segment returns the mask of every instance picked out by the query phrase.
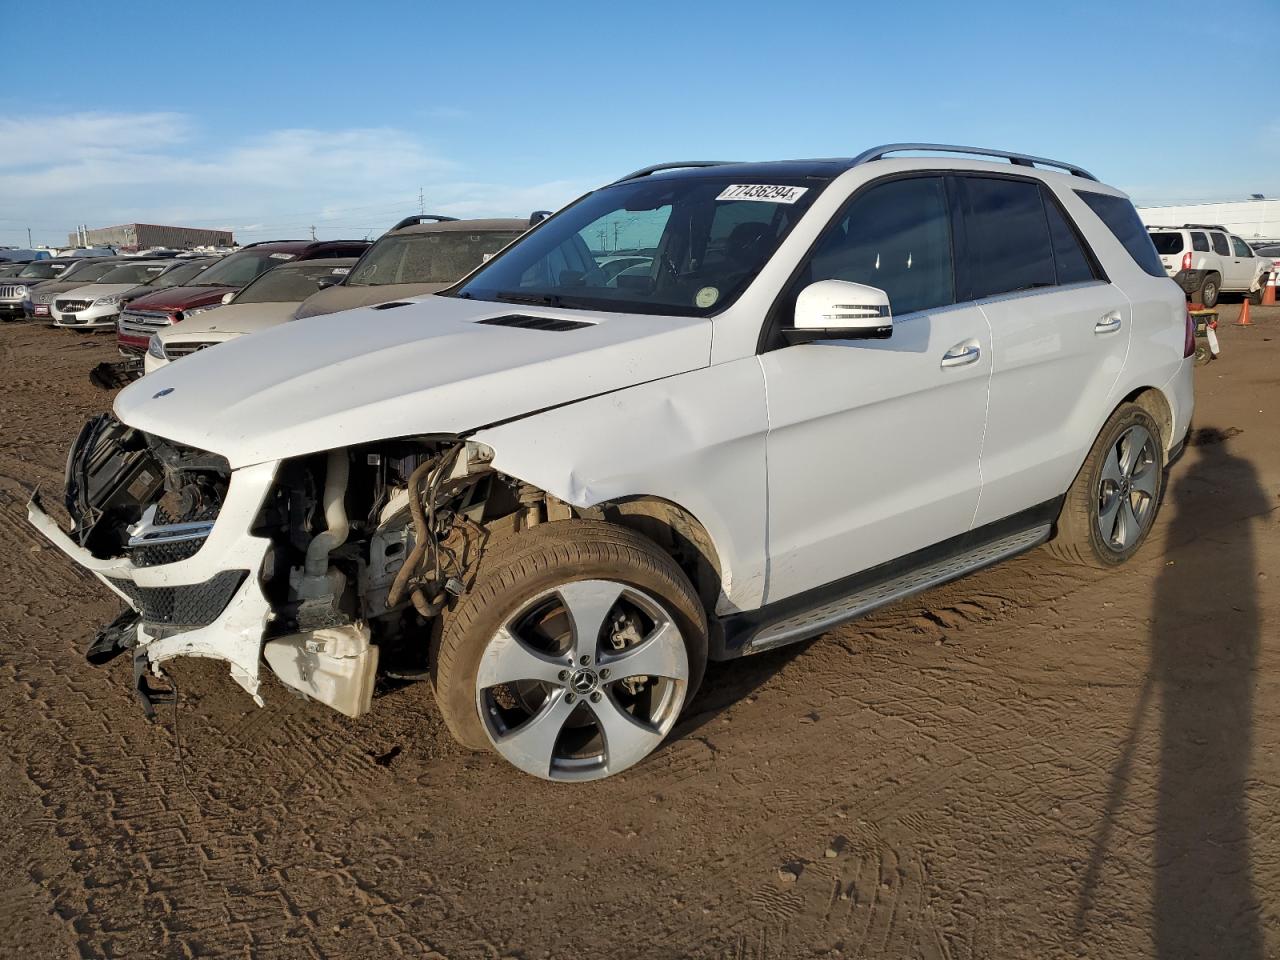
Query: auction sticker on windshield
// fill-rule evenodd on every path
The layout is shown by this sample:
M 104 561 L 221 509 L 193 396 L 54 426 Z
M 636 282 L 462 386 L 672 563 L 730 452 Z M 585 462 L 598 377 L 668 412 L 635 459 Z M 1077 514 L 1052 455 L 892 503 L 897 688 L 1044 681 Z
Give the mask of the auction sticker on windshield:
M 730 185 L 715 199 L 720 200 L 751 201 L 794 204 L 809 188 L 783 185 L 750 184 L 748 185 Z

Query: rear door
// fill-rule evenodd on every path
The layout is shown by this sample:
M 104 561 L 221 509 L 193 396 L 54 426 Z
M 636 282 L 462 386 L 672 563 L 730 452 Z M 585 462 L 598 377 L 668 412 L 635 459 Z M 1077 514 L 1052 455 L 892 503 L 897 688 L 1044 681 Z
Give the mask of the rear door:
M 981 175 L 955 175 L 958 296 L 975 300 L 987 317 L 992 331 L 992 374 L 987 424 L 981 458 L 982 492 L 973 522 L 976 527 L 1046 504 L 1065 492 L 1080 464 L 1080 437 L 1091 434 L 1124 365 L 1130 334 L 1130 306 L 1122 292 L 1107 281 L 1082 236 L 1051 190 L 1037 180 Z
M 1248 280 L 1243 277 L 1243 265 L 1234 255 L 1226 234 L 1220 231 L 1209 231 L 1209 238 L 1213 253 L 1217 256 L 1222 277 L 1222 289 L 1234 291 L 1238 291 L 1248 286 Z

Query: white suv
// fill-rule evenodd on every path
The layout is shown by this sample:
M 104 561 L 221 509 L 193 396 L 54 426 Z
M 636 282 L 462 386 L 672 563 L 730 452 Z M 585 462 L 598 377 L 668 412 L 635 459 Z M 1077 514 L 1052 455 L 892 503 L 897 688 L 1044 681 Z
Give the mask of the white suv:
M 138 692 L 149 709 L 165 662 L 180 655 L 217 658 L 258 703 L 263 661 L 283 683 L 352 716 L 370 710 L 377 675 L 431 680 L 444 721 L 465 746 L 495 750 L 522 771 L 558 781 L 602 778 L 641 760 L 662 741 L 697 690 L 706 664 L 803 640 L 892 601 L 1048 542 L 1065 558 L 1105 567 L 1126 561 L 1144 542 L 1159 507 L 1166 466 L 1181 448 L 1192 415 L 1192 335 L 1182 294 L 1168 278 L 1130 201 L 1077 167 L 1017 154 L 916 144 L 879 147 L 852 159 L 743 164 L 681 163 L 645 168 L 578 199 L 443 293 L 285 324 L 161 369 L 119 393 L 113 411 L 87 423 L 68 458 L 66 504 L 75 525 L 64 533 L 32 497 L 29 518 L 51 540 L 129 604 L 89 646 L 93 662 L 129 651 Z M 991 159 L 890 155 L 948 152 Z
M 1200 302 L 1207 308 L 1216 307 L 1221 292 L 1246 294 L 1256 304 L 1261 302 L 1272 266 L 1271 258 L 1257 255 L 1243 239 L 1229 233 L 1219 225 L 1187 224 L 1180 227 L 1152 226 L 1148 229 L 1165 270 L 1193 301 Z

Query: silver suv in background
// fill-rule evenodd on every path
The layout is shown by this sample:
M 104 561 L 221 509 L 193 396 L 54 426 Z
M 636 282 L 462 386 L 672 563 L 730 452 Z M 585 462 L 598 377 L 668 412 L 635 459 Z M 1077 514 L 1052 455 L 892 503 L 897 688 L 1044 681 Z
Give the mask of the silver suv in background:
M 1177 282 L 1190 299 L 1209 308 L 1215 307 L 1222 292 L 1247 294 L 1254 304 L 1261 302 L 1272 266 L 1271 258 L 1257 255 L 1243 239 L 1227 232 L 1221 225 L 1185 224 L 1180 227 L 1152 226 L 1148 228 L 1155 248 L 1168 275 Z

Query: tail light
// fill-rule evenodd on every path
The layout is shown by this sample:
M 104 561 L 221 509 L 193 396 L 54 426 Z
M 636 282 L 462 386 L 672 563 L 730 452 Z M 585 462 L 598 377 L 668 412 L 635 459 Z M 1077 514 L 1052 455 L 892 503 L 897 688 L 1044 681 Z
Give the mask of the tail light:
M 1192 253 L 1189 251 L 1183 254 L 1181 269 L 1185 271 L 1190 270 L 1192 265 Z
M 1186 312 L 1186 328 L 1184 348 L 1184 358 L 1190 357 L 1195 354 L 1195 321 L 1189 309 Z

